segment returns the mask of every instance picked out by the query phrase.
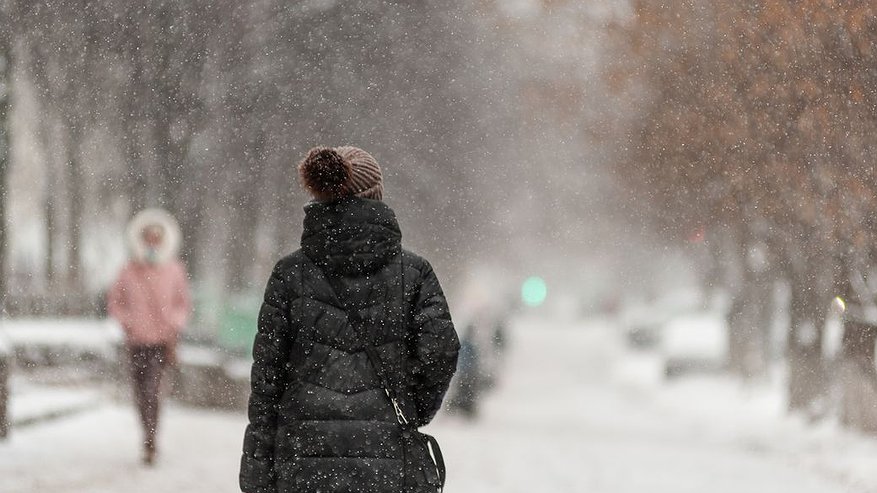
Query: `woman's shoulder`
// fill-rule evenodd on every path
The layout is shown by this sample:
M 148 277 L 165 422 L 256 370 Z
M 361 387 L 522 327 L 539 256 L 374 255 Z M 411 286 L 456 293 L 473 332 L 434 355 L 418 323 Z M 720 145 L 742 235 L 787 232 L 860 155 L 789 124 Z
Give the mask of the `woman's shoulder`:
M 406 271 L 411 271 L 421 277 L 432 270 L 432 267 L 428 260 L 422 256 L 407 249 L 402 249 L 402 259 L 403 265 Z
M 288 277 L 294 275 L 299 272 L 303 266 L 310 264 L 309 260 L 300 248 L 282 257 L 277 261 L 273 270 L 273 275 L 284 277 Z

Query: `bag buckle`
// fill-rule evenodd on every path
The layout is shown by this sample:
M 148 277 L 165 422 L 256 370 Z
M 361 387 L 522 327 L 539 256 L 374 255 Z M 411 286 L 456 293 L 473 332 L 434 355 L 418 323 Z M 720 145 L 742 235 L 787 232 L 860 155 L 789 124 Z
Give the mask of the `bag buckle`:
M 399 424 L 403 425 L 407 425 L 409 422 L 405 416 L 396 398 L 392 396 L 388 389 L 385 388 L 384 390 L 387 396 L 391 402 Z

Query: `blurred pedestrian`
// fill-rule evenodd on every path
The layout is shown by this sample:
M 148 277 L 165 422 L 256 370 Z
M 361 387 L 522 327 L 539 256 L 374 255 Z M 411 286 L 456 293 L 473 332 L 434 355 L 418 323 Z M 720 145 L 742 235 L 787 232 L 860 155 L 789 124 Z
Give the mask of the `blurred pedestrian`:
M 480 356 L 481 354 L 475 336 L 475 325 L 469 324 L 464 332 L 461 342 L 456 377 L 454 384 L 454 388 L 448 403 L 450 409 L 471 420 L 477 417 L 478 403 L 484 388 L 483 370 Z
M 300 179 L 315 199 L 306 205 L 301 248 L 278 262 L 268 282 L 253 350 L 252 387 L 240 474 L 240 487 L 244 493 L 341 492 L 438 492 L 443 482 L 443 461 L 431 458 L 427 443 L 439 452 L 416 428 L 430 422 L 439 409 L 455 369 L 459 344 L 443 291 L 428 261 L 402 248 L 400 230 L 393 210 L 382 201 L 383 185 L 380 167 L 371 155 L 355 147 L 313 148 L 299 166 Z
M 504 356 L 509 343 L 508 336 L 508 314 L 504 313 L 502 314 L 498 314 L 494 322 L 492 342 L 493 344 L 493 352 L 497 355 L 497 359 L 501 360 Z
M 177 257 L 180 235 L 177 223 L 169 213 L 159 209 L 147 209 L 137 214 L 128 225 L 127 236 L 131 256 L 108 293 L 108 311 L 123 327 L 130 364 L 134 394 L 143 430 L 143 463 L 152 465 L 156 457 L 156 436 L 158 423 L 162 373 L 167 367 L 176 364 L 176 348 L 179 335 L 190 317 L 191 305 L 186 269 Z

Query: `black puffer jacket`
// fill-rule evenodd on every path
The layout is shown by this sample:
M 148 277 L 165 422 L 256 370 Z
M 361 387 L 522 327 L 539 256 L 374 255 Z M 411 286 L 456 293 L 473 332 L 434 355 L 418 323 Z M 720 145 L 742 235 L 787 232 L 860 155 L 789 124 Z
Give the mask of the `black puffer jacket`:
M 398 377 L 391 383 L 402 398 L 404 411 L 421 425 L 428 423 L 437 412 L 455 369 L 459 344 L 441 288 L 429 262 L 401 248 L 401 235 L 394 213 L 384 202 L 350 197 L 333 203 L 313 202 L 307 205 L 301 249 L 278 262 L 268 283 L 253 352 L 252 389 L 240 476 L 241 490 L 246 493 L 340 493 L 399 492 L 402 467 L 398 425 L 391 404 L 382 389 L 359 340 L 346 320 L 345 303 L 360 315 L 384 364 Z

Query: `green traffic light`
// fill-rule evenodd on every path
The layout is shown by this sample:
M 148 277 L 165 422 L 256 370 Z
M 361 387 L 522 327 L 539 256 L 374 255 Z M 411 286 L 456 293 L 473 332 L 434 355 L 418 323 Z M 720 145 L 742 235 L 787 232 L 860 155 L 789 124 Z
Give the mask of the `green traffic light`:
M 529 306 L 539 306 L 544 302 L 547 296 L 547 286 L 545 282 L 541 277 L 533 276 L 525 280 L 521 288 L 521 294 L 523 302 Z

